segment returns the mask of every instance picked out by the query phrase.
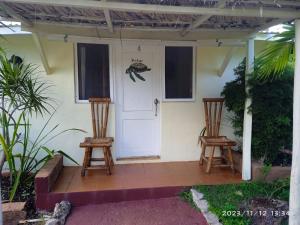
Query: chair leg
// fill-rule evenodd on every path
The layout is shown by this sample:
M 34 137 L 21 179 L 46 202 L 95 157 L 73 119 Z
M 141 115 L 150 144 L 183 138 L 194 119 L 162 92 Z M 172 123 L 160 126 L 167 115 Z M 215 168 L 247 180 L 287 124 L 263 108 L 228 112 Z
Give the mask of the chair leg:
M 110 170 L 111 170 L 113 165 L 112 166 L 111 153 L 110 147 L 108 147 L 106 148 L 107 154 L 106 152 L 107 156 L 107 159 Z
M 107 175 L 111 175 L 110 160 L 109 161 L 108 150 L 109 152 L 108 147 L 104 147 L 103 150 L 104 155 L 105 165 L 107 171 Z
M 224 154 L 224 147 L 222 146 L 220 146 L 221 162 L 222 163 L 224 163 L 222 164 L 226 163 L 225 157 Z
M 92 156 L 93 148 L 88 148 L 88 152 L 89 150 L 88 155 L 88 162 L 87 166 L 91 166 L 91 160 Z
M 235 172 L 233 160 L 231 148 L 231 146 L 228 146 L 227 150 L 228 152 L 228 157 L 231 169 L 234 174 Z
M 202 143 L 201 142 L 201 147 L 202 151 L 200 157 L 199 164 L 202 165 L 203 165 L 203 157 L 205 157 L 205 155 L 206 145 Z
M 215 148 L 214 146 L 211 152 L 211 154 L 208 160 L 206 171 L 206 173 L 210 173 L 210 169 L 211 169 L 212 162 L 214 155 Z
M 111 166 L 114 166 L 114 163 L 113 158 L 111 153 L 111 149 L 109 146 L 109 150 L 108 153 L 109 151 L 110 162 Z
M 81 172 L 81 176 L 85 176 L 86 169 L 88 165 L 89 151 L 90 153 L 89 148 L 85 148 L 85 152 L 84 157 L 83 164 Z

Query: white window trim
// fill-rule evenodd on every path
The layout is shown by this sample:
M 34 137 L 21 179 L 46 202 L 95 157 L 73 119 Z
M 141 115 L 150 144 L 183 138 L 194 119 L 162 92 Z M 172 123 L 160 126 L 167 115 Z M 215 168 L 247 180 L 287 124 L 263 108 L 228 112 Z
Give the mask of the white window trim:
M 179 42 L 174 41 L 170 42 L 162 42 L 163 46 L 163 52 L 164 52 L 162 56 L 162 100 L 164 102 L 194 102 L 196 99 L 196 62 L 197 58 L 196 57 L 197 43 L 193 42 Z M 193 80 L 192 87 L 192 98 L 166 98 L 165 87 L 165 47 L 193 47 L 193 68 L 192 77 L 193 75 L 192 82 Z
M 74 41 L 74 71 L 75 75 L 74 78 L 75 88 L 74 92 L 75 96 L 75 103 L 81 104 L 85 104 L 90 102 L 87 100 L 80 100 L 79 97 L 79 91 L 78 72 L 78 62 L 77 47 L 78 43 L 95 44 L 107 44 L 109 48 L 109 69 L 110 89 L 110 98 L 112 103 L 114 103 L 114 83 L 115 71 L 113 66 L 115 61 L 114 58 L 115 54 L 114 53 L 115 49 L 114 51 L 115 45 L 114 47 L 113 41 L 109 40 L 81 40 L 81 39 L 77 41 Z

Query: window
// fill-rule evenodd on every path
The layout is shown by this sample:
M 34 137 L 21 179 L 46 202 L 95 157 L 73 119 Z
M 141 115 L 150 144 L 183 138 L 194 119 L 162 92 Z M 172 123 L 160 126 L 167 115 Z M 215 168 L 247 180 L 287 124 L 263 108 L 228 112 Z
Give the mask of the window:
M 193 47 L 189 46 L 175 47 L 177 46 L 166 46 L 165 49 L 165 100 L 173 100 L 171 99 L 177 100 L 181 99 L 182 100 L 193 100 L 194 96 L 194 61 L 193 63 L 194 55 L 194 51 Z
M 109 54 L 109 45 L 105 44 L 94 44 L 78 43 L 77 46 L 77 94 L 76 100 L 87 100 L 91 97 L 110 97 L 110 87 Z

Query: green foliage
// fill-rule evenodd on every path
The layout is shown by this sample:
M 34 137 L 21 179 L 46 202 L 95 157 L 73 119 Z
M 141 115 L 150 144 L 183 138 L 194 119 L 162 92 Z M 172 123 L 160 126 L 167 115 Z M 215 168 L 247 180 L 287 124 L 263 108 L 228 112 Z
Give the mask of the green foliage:
M 18 63 L 15 62 L 15 57 L 11 62 L 2 50 L 0 53 L 0 122 L 1 128 L 0 141 L 2 153 L 1 154 L 1 159 L 0 172 L 5 161 L 7 162 L 10 172 L 12 188 L 11 193 L 10 200 L 12 200 L 23 178 L 29 178 L 31 174 L 24 175 L 23 165 L 22 163 L 26 160 L 32 160 L 35 162 L 36 159 L 32 159 L 32 154 L 27 152 L 29 143 L 28 136 L 29 131 L 26 122 L 25 117 L 34 112 L 37 114 L 43 114 L 45 112 L 49 112 L 49 108 L 52 107 L 50 98 L 46 97 L 45 92 L 49 86 L 46 82 L 38 79 L 37 74 L 37 67 L 30 64 Z M 23 152 L 16 155 L 16 146 L 23 146 Z M 16 161 L 17 157 L 21 161 L 19 169 L 16 162 Z M 21 138 L 21 130 L 24 131 L 24 137 Z
M 260 53 L 256 59 L 256 64 L 258 73 L 256 74 L 258 78 L 263 80 L 273 78 L 279 79 L 285 75 L 286 69 L 294 64 L 295 60 L 295 46 L 294 42 L 295 34 L 295 25 L 285 25 L 284 28 L 286 31 L 281 33 L 274 36 L 266 48 Z
M 249 80 L 249 93 L 252 98 L 252 104 L 249 109 L 252 113 L 252 156 L 256 159 L 261 159 L 268 164 L 273 162 L 276 158 L 281 148 L 291 148 L 292 138 L 293 88 L 293 70 L 288 67 L 285 71 L 285 75 L 279 79 L 262 81 L 254 79 Z M 232 124 L 236 135 L 242 136 L 244 111 L 244 104 L 246 96 L 245 91 L 245 59 L 235 70 L 236 79 L 226 84 L 221 95 L 225 97 L 225 105 L 229 111 L 234 115 L 231 118 Z
M 38 78 L 38 67 L 31 64 L 25 64 L 23 63 L 19 64 L 11 62 L 6 56 L 5 54 L 0 55 L 0 95 L 3 100 L 2 103 L 2 109 L 11 116 L 18 111 L 25 111 L 30 113 L 34 112 L 42 115 L 46 112 L 49 112 L 49 109 L 53 109 L 52 104 L 53 100 L 44 94 L 51 87 L 45 81 Z
M 4 138 L 0 133 L 0 142 L 3 147 L 6 156 L 6 160 L 8 164 L 12 179 L 12 186 L 10 194 L 10 202 L 14 199 L 15 194 L 17 191 L 19 186 L 25 186 L 32 182 L 33 182 L 35 176 L 39 169 L 48 161 L 53 158 L 55 154 L 61 154 L 75 163 L 78 164 L 77 162 L 64 152 L 60 150 L 49 149 L 46 145 L 58 136 L 66 132 L 73 130 L 78 131 L 82 131 L 77 129 L 70 129 L 61 131 L 57 131 L 59 125 L 56 125 L 50 129 L 46 129 L 52 117 L 52 116 L 47 120 L 45 124 L 34 139 L 32 140 L 29 138 L 32 136 L 31 131 L 31 125 L 29 121 L 26 117 L 23 112 L 19 117 L 16 126 L 14 126 L 13 135 L 10 143 L 6 143 Z
M 57 125 L 47 131 L 47 127 L 53 115 L 48 119 L 34 140 L 30 140 L 31 135 L 31 125 L 29 119 L 32 114 L 43 115 L 55 107 L 52 106 L 53 100 L 46 95 L 46 92 L 50 86 L 44 81 L 38 78 L 37 67 L 30 64 L 16 63 L 14 57 L 12 61 L 9 61 L 4 52 L 0 52 L 0 125 L 2 129 L 0 134 L 0 138 L 1 154 L 0 172 L 6 159 L 9 168 L 11 180 L 10 202 L 12 201 L 20 186 L 30 186 L 37 171 L 42 166 L 57 153 L 63 154 L 66 157 L 76 163 L 72 158 L 60 150 L 58 151 L 49 148 L 45 145 L 57 136 L 70 130 L 79 130 L 77 129 L 70 129 L 55 133 L 59 125 Z
M 222 185 L 208 186 L 200 185 L 193 188 L 204 194 L 204 198 L 208 201 L 209 205 L 209 210 L 216 214 L 219 218 L 221 223 L 225 225 L 246 225 L 250 224 L 250 219 L 243 216 L 230 216 L 223 213 L 230 211 L 234 212 L 239 210 L 243 202 L 255 197 L 264 197 L 268 198 L 270 197 L 283 200 L 288 201 L 289 195 L 289 179 L 283 179 L 271 183 L 257 182 L 246 182 L 239 184 Z M 192 201 L 192 196 L 189 192 L 185 192 L 181 194 L 182 198 L 191 203 Z
M 264 164 L 261 170 L 263 177 L 263 179 L 264 181 L 270 172 L 272 168 L 272 164 Z
M 243 123 L 244 111 L 246 95 L 245 90 L 245 64 L 246 66 L 245 59 L 234 69 L 234 74 L 236 75 L 236 79 L 230 82 L 226 83 L 222 92 L 221 95 L 225 97 L 225 105 L 228 111 L 233 113 L 232 117 L 230 118 L 235 132 L 235 135 L 240 136 L 244 135 L 243 134 Z

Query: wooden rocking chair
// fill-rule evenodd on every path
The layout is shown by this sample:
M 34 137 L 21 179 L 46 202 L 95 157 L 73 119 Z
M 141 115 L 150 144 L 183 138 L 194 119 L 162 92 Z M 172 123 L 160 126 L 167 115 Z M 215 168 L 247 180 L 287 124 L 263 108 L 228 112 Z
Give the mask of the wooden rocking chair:
M 223 98 L 203 98 L 205 114 L 205 120 L 206 126 L 204 132 L 202 132 L 202 136 L 200 133 L 199 139 L 201 144 L 202 152 L 200 158 L 200 163 L 202 166 L 203 161 L 207 161 L 206 172 L 209 173 L 212 166 L 217 167 L 230 167 L 234 173 L 234 167 L 232 155 L 232 146 L 236 146 L 236 142 L 229 139 L 225 136 L 219 136 L 220 125 L 224 100 Z M 214 157 L 216 147 L 219 147 L 221 151 L 221 157 Z M 211 146 L 211 151 L 208 157 L 206 157 L 206 148 Z M 217 160 L 221 160 L 226 162 L 222 164 L 214 164 L 212 162 Z M 226 158 L 224 154 L 224 149 L 227 148 L 228 157 Z M 203 135 L 206 131 L 207 135 Z
M 111 137 L 106 137 L 109 109 L 109 105 L 111 101 L 109 98 L 90 98 L 89 101 L 91 104 L 92 123 L 93 131 L 93 137 L 89 137 L 85 138 L 84 142 L 80 143 L 80 147 L 85 149 L 84 159 L 81 174 L 82 176 L 86 176 L 85 175 L 86 170 L 91 169 L 106 169 L 107 175 L 111 175 L 111 169 L 114 164 L 111 153 L 111 149 L 113 138 Z M 103 158 L 93 158 L 92 155 L 94 148 L 98 148 L 103 151 Z M 104 161 L 104 165 L 90 165 L 94 161 Z

